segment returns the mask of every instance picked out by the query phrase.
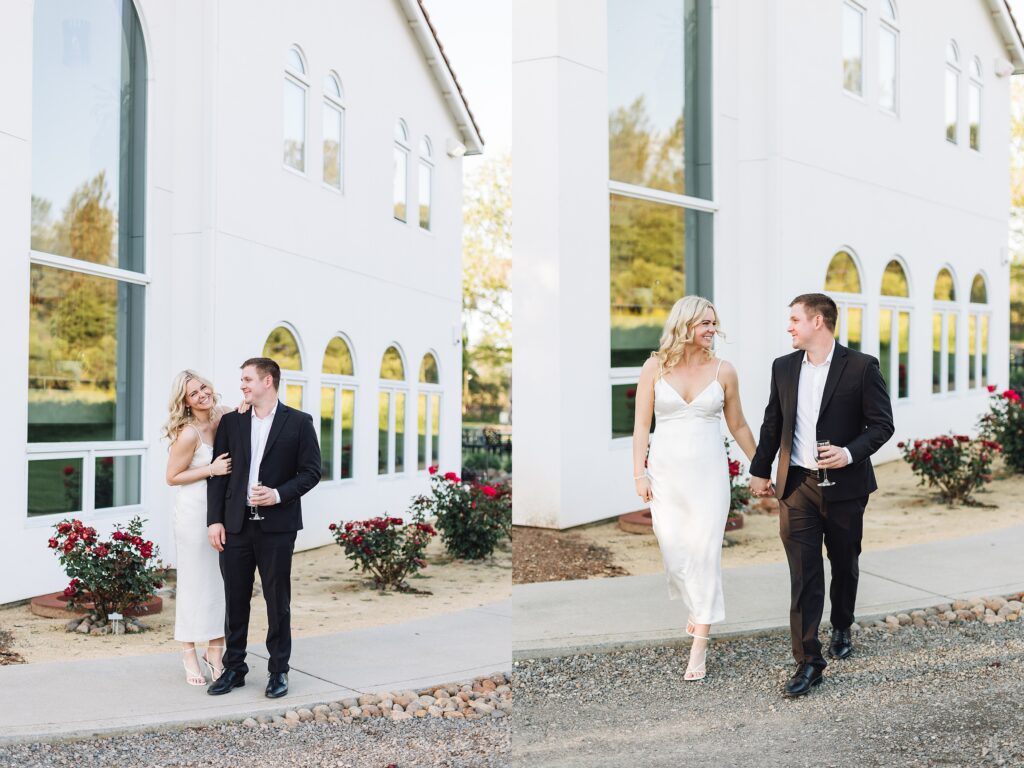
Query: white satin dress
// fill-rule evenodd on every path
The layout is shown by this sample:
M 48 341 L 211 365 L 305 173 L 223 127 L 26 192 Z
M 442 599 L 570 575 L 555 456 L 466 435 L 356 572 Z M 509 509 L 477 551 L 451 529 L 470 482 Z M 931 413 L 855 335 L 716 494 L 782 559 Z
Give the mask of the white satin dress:
M 206 479 L 179 486 L 175 499 L 173 520 L 177 562 L 177 577 L 174 639 L 181 642 L 202 643 L 225 635 L 225 597 L 218 552 L 212 548 L 207 537 L 207 512 Z M 213 447 L 203 442 L 201 435 L 188 469 L 209 465 L 212 461 Z
M 656 423 L 648 458 L 648 467 L 653 497 L 650 505 L 654 529 L 662 554 L 671 599 L 682 599 L 688 608 L 693 621 L 698 624 L 715 624 L 725 619 L 721 569 L 721 551 L 730 502 L 728 463 L 721 423 L 725 394 L 717 377 L 689 403 L 663 378 L 659 377 L 654 386 L 654 409 Z

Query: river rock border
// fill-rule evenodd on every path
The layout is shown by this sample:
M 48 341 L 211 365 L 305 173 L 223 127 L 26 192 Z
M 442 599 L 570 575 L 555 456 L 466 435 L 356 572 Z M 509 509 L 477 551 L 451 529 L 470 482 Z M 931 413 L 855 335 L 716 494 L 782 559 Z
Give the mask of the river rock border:
M 934 606 L 905 613 L 891 614 L 876 620 L 853 625 L 852 629 L 863 631 L 882 630 L 895 631 L 905 626 L 936 627 L 976 622 L 986 625 L 995 625 L 1007 622 L 1024 621 L 1024 592 L 1002 596 L 980 597 L 960 599 Z
M 486 676 L 479 676 L 470 681 L 431 686 L 417 690 L 396 691 L 378 694 L 363 694 L 355 697 L 284 711 L 278 714 L 264 714 L 248 717 L 240 721 L 245 726 L 264 729 L 272 727 L 293 727 L 303 722 L 323 722 L 339 725 L 375 718 L 386 719 L 397 722 L 417 719 L 434 718 L 466 720 L 497 719 L 508 717 L 512 710 L 512 690 L 510 680 L 501 672 Z

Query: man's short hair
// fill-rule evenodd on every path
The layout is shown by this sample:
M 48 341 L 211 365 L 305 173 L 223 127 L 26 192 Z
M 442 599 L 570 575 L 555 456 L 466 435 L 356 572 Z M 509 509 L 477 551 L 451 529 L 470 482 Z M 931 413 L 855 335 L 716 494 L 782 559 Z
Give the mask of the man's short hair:
M 789 307 L 799 304 L 803 305 L 809 319 L 820 314 L 823 318 L 824 323 L 829 330 L 834 332 L 838 316 L 837 304 L 828 296 L 820 293 L 809 293 L 797 296 L 790 302 Z
M 272 376 L 274 390 L 279 390 L 280 386 L 281 370 L 279 365 L 272 359 L 264 357 L 257 357 L 246 360 L 241 367 L 243 369 L 250 366 L 254 367 L 261 379 L 268 375 Z

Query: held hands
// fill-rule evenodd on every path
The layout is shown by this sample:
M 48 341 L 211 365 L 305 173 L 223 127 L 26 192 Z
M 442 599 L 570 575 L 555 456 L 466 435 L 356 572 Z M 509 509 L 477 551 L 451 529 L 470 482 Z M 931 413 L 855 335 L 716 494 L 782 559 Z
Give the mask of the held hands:
M 222 476 L 230 473 L 232 464 L 229 453 L 223 453 L 214 460 L 211 464 L 211 476 Z
M 277 504 L 275 490 L 259 483 L 257 483 L 252 486 L 250 494 L 250 504 L 253 506 L 271 506 Z
M 758 497 L 767 497 L 775 494 L 775 492 L 770 479 L 751 476 L 750 481 L 750 488 L 753 496 Z
M 224 525 L 219 523 L 208 525 L 208 539 L 211 545 L 216 551 L 220 552 L 224 550 L 224 546 L 226 542 L 226 533 Z
M 828 447 L 819 449 L 817 467 L 820 469 L 837 469 L 847 466 L 849 462 L 846 451 L 844 447 L 832 445 Z
M 643 476 L 635 480 L 635 487 L 637 495 L 645 502 L 650 502 L 653 497 L 650 480 L 647 476 Z

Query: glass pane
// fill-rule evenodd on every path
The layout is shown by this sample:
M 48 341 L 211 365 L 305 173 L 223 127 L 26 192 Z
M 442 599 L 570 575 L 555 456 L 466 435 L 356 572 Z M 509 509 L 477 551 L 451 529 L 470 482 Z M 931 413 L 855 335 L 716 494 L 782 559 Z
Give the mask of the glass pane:
M 431 226 L 431 181 L 432 167 L 424 163 L 421 163 L 419 177 L 419 226 L 423 229 L 430 230 Z
M 932 323 L 933 321 L 932 380 L 932 389 L 933 393 L 937 393 L 941 392 L 941 387 L 942 375 L 941 371 L 942 355 L 942 313 L 933 313 Z
M 891 0 L 882 0 L 881 7 L 881 17 L 886 20 L 895 23 L 896 19 L 895 10 Z
M 882 26 L 880 33 L 880 69 L 879 73 L 880 81 L 880 106 L 884 109 L 895 112 L 897 104 L 897 35 L 892 29 Z
M 301 56 L 296 48 L 293 47 L 288 50 L 286 57 L 286 67 L 300 74 L 304 74 L 305 70 Z
M 394 140 L 404 143 L 408 141 L 408 131 L 404 121 L 398 120 L 395 125 L 394 134 Z
M 290 330 L 283 326 L 278 326 L 269 334 L 263 349 L 263 355 L 276 361 L 282 370 L 302 371 L 302 362 L 297 340 Z
M 843 315 L 843 305 L 838 305 L 839 313 L 838 311 L 837 319 L 833 334 L 835 340 L 838 342 L 842 342 L 842 336 L 844 320 Z
M 131 2 L 73 2 L 69 0 L 37 0 L 33 24 L 31 249 L 134 271 L 144 271 L 146 99 L 147 61 L 140 25 Z
M 977 352 L 978 348 L 977 341 L 977 316 L 972 314 L 968 316 L 968 383 L 969 389 L 975 389 L 977 386 Z
M 958 74 L 947 68 L 945 75 L 945 107 L 946 139 L 951 142 L 957 143 L 958 92 Z
M 956 391 L 956 347 L 957 317 L 955 313 L 950 313 L 946 315 L 947 325 L 947 391 Z
M 711 0 L 649 0 L 641 4 L 627 0 L 608 0 L 609 176 L 614 180 L 704 198 L 711 198 Z
M 323 179 L 325 183 L 337 189 L 341 189 L 341 155 L 342 115 L 341 111 L 325 103 L 323 107 Z
M 393 215 L 395 219 L 406 222 L 407 178 L 407 164 L 408 160 L 407 153 L 399 147 L 394 147 L 393 174 Z
M 430 461 L 436 465 L 440 465 L 440 424 L 441 402 L 441 395 L 436 393 L 430 396 L 431 404 L 431 440 Z
M 379 396 L 378 419 L 378 474 L 388 474 L 390 461 L 389 442 L 390 392 L 381 392 Z
M 439 381 L 437 361 L 433 354 L 427 353 L 423 358 L 420 369 L 419 380 L 422 383 L 430 383 L 437 384 Z
M 338 80 L 332 75 L 328 75 L 324 81 L 324 87 L 325 93 L 334 98 L 338 99 L 342 99 L 342 92 Z
M 100 509 L 137 505 L 141 503 L 141 455 L 130 455 L 132 456 L 95 457 L 95 476 L 94 509 Z
M 859 294 L 861 290 L 860 276 L 856 265 L 851 255 L 844 251 L 839 251 L 832 259 L 828 268 L 825 284 L 825 290 L 832 292 L 855 293 Z
M 283 155 L 285 165 L 300 171 L 304 171 L 305 147 L 306 89 L 290 79 L 286 79 L 284 90 L 284 118 Z
M 898 397 L 904 398 L 909 396 L 909 330 L 910 316 L 908 312 L 899 312 L 899 357 L 898 380 Z
M 980 321 L 981 327 L 980 331 L 981 341 L 981 386 L 987 386 L 989 382 L 988 377 L 988 360 L 989 356 L 988 343 L 989 315 L 980 315 Z
M 894 260 L 889 262 L 883 275 L 882 287 L 881 294 L 885 296 L 893 296 L 908 297 L 909 293 L 907 279 L 903 269 L 897 261 Z
M 863 309 L 859 307 L 851 307 L 847 309 L 847 346 L 851 349 L 858 351 L 862 350 Z
M 353 477 L 354 445 L 354 412 L 355 390 L 341 389 L 341 468 L 340 477 L 344 479 Z
M 390 380 L 405 380 L 404 365 L 400 354 L 394 346 L 387 348 L 383 357 L 380 372 L 380 378 Z
M 142 439 L 144 287 L 33 263 L 30 269 L 28 415 L 28 441 L 33 443 L 122 440 Z
M 405 471 L 405 445 L 406 411 L 405 407 L 406 401 L 406 397 L 405 393 L 395 392 L 395 472 L 400 473 Z
M 29 460 L 28 465 L 28 494 L 27 513 L 29 517 L 43 515 L 82 511 L 82 484 L 84 460 L 80 458 Z
M 947 44 L 946 54 L 947 62 L 954 65 L 958 63 L 959 57 L 958 49 L 955 42 L 951 40 Z
M 321 387 L 320 419 L 321 480 L 334 480 L 333 473 L 334 450 L 335 444 L 334 436 L 336 397 L 336 389 L 332 387 Z
M 288 383 L 285 388 L 285 396 L 284 401 L 287 406 L 301 411 L 303 407 L 303 385 Z
M 880 368 L 888 390 L 892 393 L 892 310 L 884 309 L 880 311 L 879 334 L 879 358 Z
M 980 126 L 981 104 L 981 87 L 971 82 L 968 89 L 969 131 L 969 143 L 971 148 L 976 150 L 980 149 Z
M 973 303 L 978 303 L 983 304 L 987 303 L 987 289 L 985 281 L 981 274 L 977 274 L 972 281 L 970 300 Z
M 635 414 L 636 383 L 629 383 L 625 384 L 611 384 L 611 392 L 612 410 L 611 414 L 612 424 L 612 438 L 630 437 L 633 433 Z M 653 417 L 650 431 L 654 431 L 655 426 Z
M 322 369 L 322 373 L 337 375 L 354 375 L 354 368 L 350 348 L 344 339 L 335 336 L 329 343 L 325 352 Z
M 417 415 L 417 469 L 422 470 L 427 469 L 427 431 L 428 415 L 427 411 L 428 397 L 426 394 L 420 393 L 417 398 L 418 402 Z
M 981 64 L 979 59 L 976 56 L 971 62 L 970 69 L 971 75 L 976 79 L 980 80 L 982 75 L 981 72 Z
M 863 13 L 847 4 L 843 4 L 843 85 L 846 90 L 857 95 L 862 94 L 863 27 Z
M 673 304 L 685 294 L 686 276 L 684 209 L 668 205 L 611 195 L 610 221 L 611 367 L 641 366 L 653 350 L 657 349 L 662 327 Z
M 949 269 L 944 268 L 939 271 L 936 281 L 933 298 L 936 300 L 947 301 L 956 301 L 954 281 Z
M 419 152 L 422 157 L 430 159 L 432 155 L 432 147 L 430 141 L 427 137 L 423 137 L 420 141 L 419 146 Z

